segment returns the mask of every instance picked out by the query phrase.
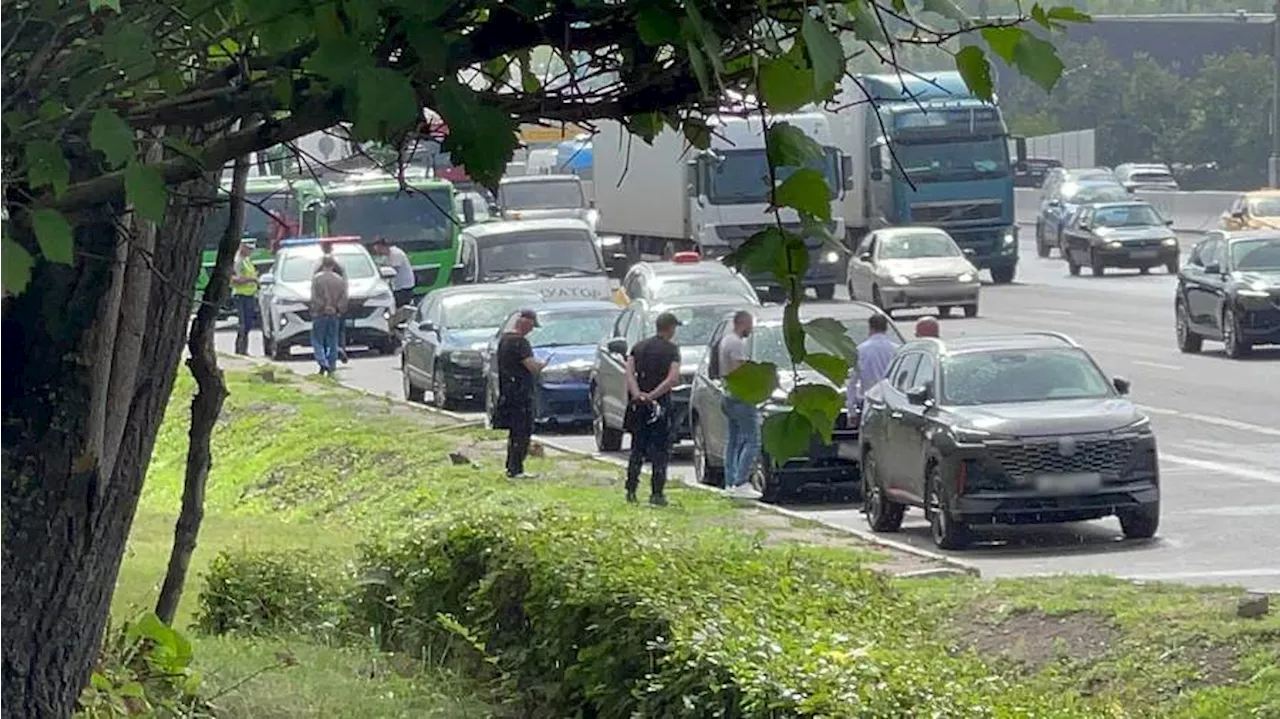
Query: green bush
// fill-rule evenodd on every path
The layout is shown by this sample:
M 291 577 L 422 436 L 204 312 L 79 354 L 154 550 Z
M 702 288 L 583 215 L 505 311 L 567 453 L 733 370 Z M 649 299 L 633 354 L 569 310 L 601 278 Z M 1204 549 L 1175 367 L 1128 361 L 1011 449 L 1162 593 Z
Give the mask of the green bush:
M 385 577 L 376 588 L 368 587 L 352 606 L 357 621 L 374 625 L 388 647 L 411 651 L 438 641 L 441 614 L 457 620 L 499 663 L 520 694 L 537 707 L 536 715 L 618 717 L 756 717 L 811 716 L 841 717 L 1102 716 L 1077 708 L 1075 696 L 1040 697 L 1012 686 L 972 656 L 953 656 L 932 634 L 924 615 L 881 577 L 832 552 L 813 548 L 767 548 L 740 533 L 712 529 L 679 533 L 646 512 L 605 516 L 544 510 L 477 511 L 441 517 L 404 540 L 365 548 L 365 564 Z
M 75 719 L 102 719 L 133 716 L 202 718 L 214 716 L 212 708 L 201 695 L 203 677 L 192 668 L 193 651 L 190 642 L 179 632 L 164 624 L 151 612 L 114 629 L 108 630 L 88 683 L 82 690 L 75 715 Z
M 214 557 L 205 576 L 206 585 L 199 598 L 195 625 L 201 632 L 214 634 L 328 633 L 346 624 L 346 601 L 350 591 L 350 574 L 342 567 L 334 567 L 332 561 L 311 553 L 296 551 L 292 552 L 242 552 L 234 554 L 223 552 Z

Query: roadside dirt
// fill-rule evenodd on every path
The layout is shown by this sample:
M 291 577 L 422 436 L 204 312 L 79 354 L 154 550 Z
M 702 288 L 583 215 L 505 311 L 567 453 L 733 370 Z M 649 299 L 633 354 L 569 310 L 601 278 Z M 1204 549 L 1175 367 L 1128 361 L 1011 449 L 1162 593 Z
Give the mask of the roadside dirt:
M 1017 612 L 994 621 L 976 611 L 957 622 L 957 627 L 964 627 L 961 644 L 986 657 L 1000 657 L 1019 665 L 1029 672 L 1037 672 L 1052 662 L 1064 659 L 1082 662 L 1092 662 L 1102 657 L 1120 637 L 1120 631 L 1105 617 L 1087 612 L 1078 612 L 1061 615 L 1047 615 L 1037 611 Z

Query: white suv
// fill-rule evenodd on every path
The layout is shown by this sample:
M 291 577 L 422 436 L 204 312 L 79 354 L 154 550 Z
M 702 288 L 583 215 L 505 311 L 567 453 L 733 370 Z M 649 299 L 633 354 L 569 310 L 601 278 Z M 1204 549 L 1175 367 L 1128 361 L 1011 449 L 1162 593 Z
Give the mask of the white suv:
M 264 334 L 264 351 L 275 359 L 286 359 L 294 346 L 309 347 L 311 324 L 310 302 L 312 278 L 322 256 L 321 240 L 316 239 L 286 240 L 276 255 L 272 271 L 260 277 L 260 305 Z M 384 354 L 393 353 L 398 345 L 390 323 L 396 308 L 388 280 L 395 275 L 392 268 L 378 266 L 365 248 L 356 241 L 331 241 L 333 254 L 348 281 L 349 307 L 344 319 L 343 345 L 363 345 Z

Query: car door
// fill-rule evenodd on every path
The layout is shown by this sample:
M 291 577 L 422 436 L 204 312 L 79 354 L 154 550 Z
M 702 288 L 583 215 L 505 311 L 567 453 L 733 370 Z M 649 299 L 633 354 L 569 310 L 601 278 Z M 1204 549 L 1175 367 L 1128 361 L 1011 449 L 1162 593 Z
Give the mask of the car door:
M 914 467 L 908 464 L 911 429 L 905 425 L 907 405 L 906 395 L 921 358 L 921 352 L 906 352 L 895 365 L 893 374 L 887 376 L 886 381 L 881 384 L 885 406 L 884 442 L 881 454 L 882 465 L 880 470 L 888 489 L 910 494 L 913 479 Z
M 628 308 L 621 313 L 615 322 L 612 336 L 604 340 L 599 346 L 597 351 L 596 382 L 597 392 L 600 399 L 602 413 L 607 426 L 615 428 L 621 428 L 627 400 L 627 392 L 625 382 L 625 353 L 619 354 L 610 350 L 609 346 L 613 341 L 621 339 L 625 342 L 628 329 L 636 314 L 636 308 Z M 630 348 L 629 342 L 625 347 Z
M 1213 330 L 1213 336 L 1222 338 L 1222 313 L 1227 300 L 1226 295 L 1230 269 L 1229 260 L 1229 242 L 1224 238 L 1216 242 L 1213 247 L 1213 253 L 1205 263 L 1204 280 L 1202 289 L 1206 315 L 1205 320 Z
M 422 333 L 423 341 L 420 347 L 421 362 L 419 366 L 425 378 L 429 381 L 433 374 L 437 357 L 439 356 L 445 330 L 444 324 L 447 320 L 445 315 L 443 302 L 431 302 L 424 317 L 424 321 L 429 323 L 433 330 Z
M 639 268 L 633 268 L 624 279 L 622 286 L 623 291 L 629 301 L 641 299 L 648 299 L 644 279 L 645 281 L 643 270 Z
M 406 328 L 403 351 L 403 361 L 405 370 L 415 381 L 425 382 L 428 375 L 424 373 L 423 348 L 426 341 L 426 335 L 430 334 L 429 330 L 424 330 L 422 326 L 426 319 L 429 309 L 436 302 L 429 296 L 423 298 L 416 309 L 413 317 Z
M 899 461 L 903 467 L 904 481 L 903 489 L 918 497 L 923 497 L 925 492 L 925 465 L 927 460 L 928 432 L 931 422 L 930 414 L 933 410 L 933 404 L 921 405 L 904 402 L 901 410 L 902 416 L 896 423 L 901 435 L 895 445 L 900 454 Z M 925 386 L 936 387 L 934 358 L 926 352 L 921 352 L 912 378 L 905 385 L 910 391 Z
M 1085 206 L 1079 208 L 1070 215 L 1064 218 L 1064 226 L 1062 232 L 1062 242 L 1065 253 L 1077 264 L 1088 264 L 1092 233 L 1090 229 L 1094 213 L 1094 208 Z
M 873 232 L 864 237 L 858 250 L 851 259 L 849 267 L 849 283 L 854 292 L 852 299 L 863 301 L 870 301 L 872 296 L 872 286 L 874 282 L 874 261 L 877 242 L 877 234 Z
M 1216 338 L 1219 328 L 1215 286 L 1221 284 L 1220 277 L 1210 271 L 1221 270 L 1213 266 L 1219 261 L 1218 248 L 1224 244 L 1221 233 L 1212 233 L 1194 251 L 1193 261 L 1189 261 L 1185 278 L 1185 299 L 1188 312 L 1192 325 L 1198 332 Z
M 703 430 L 708 455 L 717 458 L 722 464 L 727 443 L 727 421 L 722 408 L 722 400 L 726 393 L 722 369 L 719 365 L 719 344 L 730 324 L 722 321 L 713 332 L 709 340 L 708 351 L 703 361 L 707 372 L 699 372 L 695 378 L 692 398 L 699 423 Z

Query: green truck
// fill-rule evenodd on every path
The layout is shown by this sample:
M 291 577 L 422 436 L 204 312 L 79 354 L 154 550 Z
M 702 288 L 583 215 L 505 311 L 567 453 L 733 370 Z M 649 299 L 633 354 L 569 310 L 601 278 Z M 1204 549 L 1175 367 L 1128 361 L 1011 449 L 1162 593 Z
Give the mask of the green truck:
M 421 295 L 449 284 L 451 272 L 456 261 L 460 226 L 474 221 L 474 206 L 469 200 L 463 200 L 463 217 L 455 217 L 455 187 L 448 181 L 424 177 L 405 177 L 408 191 L 403 191 L 396 177 L 376 171 L 363 175 L 357 175 L 323 187 L 317 185 L 299 189 L 298 198 L 301 209 L 301 235 L 321 237 L 357 237 L 367 246 L 380 236 L 405 252 L 413 265 L 416 294 Z

